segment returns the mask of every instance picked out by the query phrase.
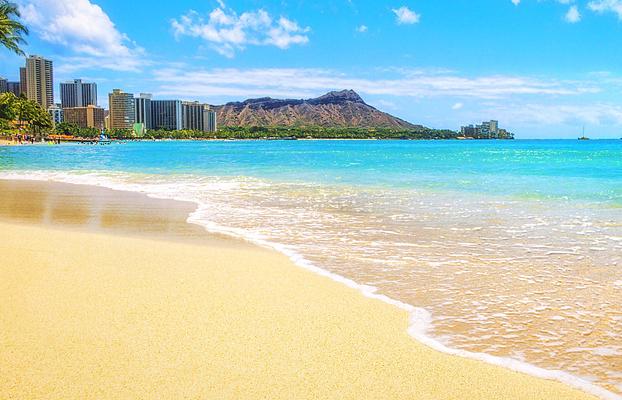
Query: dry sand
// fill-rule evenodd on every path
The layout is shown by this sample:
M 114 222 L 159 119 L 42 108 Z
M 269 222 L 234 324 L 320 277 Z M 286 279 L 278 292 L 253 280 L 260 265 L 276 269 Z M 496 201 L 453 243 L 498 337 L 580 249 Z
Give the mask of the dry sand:
M 84 230 L 60 228 L 58 222 L 50 225 L 41 220 L 23 221 L 0 212 L 0 231 L 0 399 L 275 399 L 586 399 L 591 397 L 557 382 L 543 380 L 489 365 L 436 352 L 416 342 L 406 334 L 408 314 L 391 306 L 365 297 L 353 289 L 294 266 L 287 258 L 271 251 L 222 239 L 185 243 L 169 231 L 160 237 L 137 237 L 130 232 L 94 230 L 93 223 L 83 223 Z M 40 184 L 44 204 L 49 204 L 50 188 Z M 6 185 L 0 187 L 0 197 L 11 197 Z M 66 191 L 68 186 L 55 185 L 53 190 Z M 123 193 L 113 192 L 118 199 L 125 198 Z M 99 215 L 107 208 L 100 204 Z

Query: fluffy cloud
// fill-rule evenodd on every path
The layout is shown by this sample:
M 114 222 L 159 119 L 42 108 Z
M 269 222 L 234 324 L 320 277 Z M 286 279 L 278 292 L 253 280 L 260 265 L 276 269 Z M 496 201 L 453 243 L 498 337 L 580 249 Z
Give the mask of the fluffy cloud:
M 622 0 L 595 0 L 588 3 L 588 8 L 596 12 L 601 13 L 608 12 L 612 12 L 617 15 L 618 18 L 622 20 Z
M 533 103 L 521 104 L 512 103 L 508 104 L 496 105 L 484 110 L 484 113 L 495 115 L 499 118 L 511 124 L 521 124 L 537 126 L 540 125 L 568 125 L 577 127 L 576 134 L 579 134 L 580 125 L 585 124 L 596 126 L 618 126 L 622 125 L 622 106 L 604 103 L 575 104 Z
M 221 1 L 216 9 L 212 10 L 206 19 L 196 11 L 192 11 L 170 22 L 176 37 L 187 36 L 201 38 L 210 43 L 211 47 L 224 56 L 233 57 L 236 51 L 244 49 L 247 45 L 269 45 L 284 49 L 296 44 L 306 44 L 309 40 L 307 34 L 310 28 L 298 26 L 298 23 L 285 17 L 273 18 L 269 13 L 262 9 L 255 11 L 248 11 L 239 15 L 234 11 L 230 9 Z
M 335 70 L 299 68 L 237 69 L 205 69 L 193 70 L 186 68 L 168 68 L 155 71 L 155 79 L 159 84 L 158 95 L 189 97 L 248 97 L 265 96 L 288 97 L 311 97 L 329 90 L 350 88 L 365 94 L 399 96 L 423 98 L 454 97 L 465 98 L 498 99 L 520 96 L 544 95 L 549 96 L 569 96 L 600 91 L 596 86 L 569 81 L 541 80 L 527 77 L 511 76 L 500 76 L 465 77 L 446 71 L 396 70 L 391 78 L 367 78 L 350 76 Z
M 364 33 L 368 31 L 368 27 L 365 25 L 361 25 L 356 28 L 356 31 L 360 33 Z
M 115 25 L 101 7 L 86 0 L 21 0 L 19 4 L 23 19 L 44 41 L 64 46 L 75 54 L 65 61 L 74 68 L 78 68 L 83 61 L 90 61 L 96 64 L 98 60 L 103 61 L 103 67 L 118 70 L 137 70 L 139 66 L 138 56 L 145 52 L 130 40 L 126 35 L 118 31 Z
M 581 19 L 581 15 L 576 5 L 572 5 L 568 10 L 564 17 L 565 20 L 570 23 L 576 23 L 580 21 Z
M 396 9 L 392 9 L 394 15 L 395 13 L 398 24 L 414 24 L 420 22 L 420 15 L 405 6 L 401 7 Z

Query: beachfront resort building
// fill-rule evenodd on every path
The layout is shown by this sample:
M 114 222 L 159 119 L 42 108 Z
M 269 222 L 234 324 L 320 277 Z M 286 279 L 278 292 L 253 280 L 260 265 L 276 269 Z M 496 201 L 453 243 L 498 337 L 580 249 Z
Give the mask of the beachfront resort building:
M 74 124 L 80 128 L 95 128 L 100 130 L 104 128 L 104 122 L 105 114 L 104 109 L 93 105 L 89 105 L 85 107 L 64 108 L 64 120 L 65 122 Z
M 60 83 L 60 91 L 62 108 L 66 108 L 85 107 L 89 105 L 97 106 L 97 87 L 96 83 L 88 83 L 84 82 L 80 79 L 76 79 L 72 81 Z
M 466 138 L 485 139 L 513 139 L 514 135 L 506 130 L 499 128 L 499 124 L 497 120 L 491 120 L 489 121 L 485 121 L 478 125 L 474 125 L 462 126 L 460 131 L 462 137 Z
M 109 129 L 132 129 L 135 122 L 135 104 L 133 95 L 125 92 L 119 89 L 114 89 L 112 93 L 109 93 Z
M 62 122 L 63 122 L 63 118 L 64 114 L 62 109 L 59 104 L 52 104 L 52 105 L 48 107 L 47 111 L 51 118 L 54 125 L 58 124 Z
M 147 93 L 140 93 L 140 95 L 134 99 L 135 103 L 135 122 L 143 124 L 143 129 L 148 130 L 153 129 L 151 105 L 152 95 Z
M 182 111 L 183 129 L 207 132 L 216 132 L 216 113 L 212 110 L 210 105 L 196 102 L 182 102 Z
M 182 130 L 182 102 L 179 100 L 150 100 L 151 109 L 152 129 L 156 130 L 160 129 L 168 131 L 178 130 Z
M 28 99 L 36 102 L 45 109 L 54 104 L 53 77 L 53 66 L 52 61 L 39 56 L 32 55 L 26 58 L 25 75 L 25 80 L 23 76 L 23 70 L 20 68 L 20 77 L 25 83 L 26 88 L 25 92 Z M 24 91 L 22 86 L 22 92 Z

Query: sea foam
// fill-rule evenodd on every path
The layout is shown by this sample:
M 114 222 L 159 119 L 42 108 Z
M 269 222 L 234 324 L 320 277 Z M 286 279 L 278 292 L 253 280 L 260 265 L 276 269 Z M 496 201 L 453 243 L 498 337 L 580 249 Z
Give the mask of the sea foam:
M 300 254 L 291 246 L 271 241 L 264 236 L 241 228 L 231 227 L 216 223 L 209 218 L 211 205 L 202 202 L 196 198 L 184 194 L 183 185 L 150 176 L 150 184 L 134 181 L 134 177 L 124 173 L 112 173 L 72 171 L 28 171 L 24 172 L 1 171 L 0 179 L 47 181 L 104 187 L 115 190 L 137 192 L 155 198 L 194 202 L 197 206 L 196 210 L 189 215 L 187 221 L 201 226 L 210 233 L 223 234 L 249 242 L 262 247 L 272 249 L 286 255 L 297 266 L 333 280 L 359 292 L 363 295 L 392 305 L 409 313 L 408 334 L 421 343 L 441 352 L 461 357 L 480 361 L 544 379 L 555 380 L 607 400 L 621 400 L 622 397 L 588 381 L 563 371 L 546 369 L 518 360 L 449 347 L 429 334 L 433 324 L 432 314 L 426 309 L 408 304 L 379 293 L 377 287 L 357 283 L 353 280 L 319 267 Z M 200 190 L 216 190 L 237 185 L 234 181 L 220 182 L 200 182 Z M 613 285 L 622 286 L 622 281 L 616 281 Z

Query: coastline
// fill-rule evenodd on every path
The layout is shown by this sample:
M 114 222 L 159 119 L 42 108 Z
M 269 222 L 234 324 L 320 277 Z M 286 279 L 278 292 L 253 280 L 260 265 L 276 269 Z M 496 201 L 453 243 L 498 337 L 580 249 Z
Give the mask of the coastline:
M 139 396 L 157 388 L 158 381 L 130 362 L 127 351 L 149 362 L 152 371 L 162 372 L 174 364 L 192 369 L 174 378 L 157 375 L 167 383 L 159 388 L 174 397 L 190 397 L 219 389 L 222 396 L 244 393 L 243 397 L 308 397 L 310 392 L 321 398 L 334 397 L 399 398 L 408 396 L 420 398 L 592 398 L 555 381 L 548 381 L 476 361 L 443 354 L 413 340 L 407 333 L 409 313 L 360 294 L 358 290 L 294 266 L 286 257 L 268 250 L 195 230 L 183 231 L 189 205 L 166 200 L 145 214 L 145 204 L 159 201 L 137 194 L 93 187 L 27 181 L 28 191 L 47 193 L 38 198 L 48 208 L 36 214 L 37 199 L 20 212 L 15 206 L 1 208 L 0 221 L 7 221 L 7 210 L 14 212 L 9 223 L 2 222 L 2 230 L 10 233 L 3 247 L 10 260 L 1 272 L 10 275 L 6 289 L 29 291 L 33 276 L 40 280 L 52 273 L 54 282 L 41 284 L 40 289 L 62 303 L 69 313 L 98 317 L 69 328 L 86 335 L 86 343 L 73 337 L 67 355 L 70 365 L 86 367 L 86 371 L 65 371 L 85 378 L 71 387 L 83 395 L 86 387 L 97 387 L 100 392 L 117 388 L 123 379 L 112 371 L 118 366 L 143 384 L 124 388 Z M 53 306 L 59 303 L 41 304 L 33 298 L 25 316 L 17 312 L 3 318 L 15 325 L 31 323 L 34 308 L 53 319 L 35 327 L 41 329 L 53 321 L 64 327 L 69 323 Z M 40 381 L 56 386 L 68 376 L 46 377 L 44 372 L 55 362 L 61 362 L 60 371 L 65 362 L 42 357 L 38 377 L 21 370 L 20 382 Z M 46 344 L 34 336 L 45 332 L 29 329 L 31 340 L 24 344 L 17 335 L 4 340 L 14 346 L 14 354 L 22 356 Z M 72 198 L 82 204 L 99 204 L 77 218 L 54 211 L 56 203 L 73 210 Z M 142 228 L 132 233 L 115 224 L 97 225 L 105 212 L 114 214 L 119 222 L 127 221 L 127 215 L 141 215 L 125 225 Z M 181 210 L 176 214 L 166 215 L 166 229 L 144 232 L 163 208 Z M 143 301 L 138 309 L 120 287 L 140 288 Z M 31 263 L 22 271 L 14 267 L 33 257 L 47 264 L 46 272 Z M 120 203 L 113 205 L 92 199 L 110 192 Z M 93 305 L 70 296 L 87 296 L 96 292 L 100 303 Z M 117 341 L 113 347 L 95 329 L 105 328 Z M 95 363 L 105 373 L 101 380 L 88 375 Z M 171 351 L 157 360 L 147 353 L 156 348 Z M 6 381 L 0 385 L 0 393 L 20 388 Z M 43 353 L 49 356 L 68 345 L 60 339 L 52 344 L 62 346 Z M 152 346 L 146 349 L 139 339 L 148 331 Z M 3 369 L 16 366 L 11 356 L 2 358 Z M 66 194 L 60 202 L 49 194 L 52 189 Z M 16 217 L 27 214 L 41 217 L 27 222 Z M 169 305 L 157 300 L 162 292 L 168 293 Z M 194 318 L 175 315 L 187 307 Z M 210 383 L 196 381 L 198 376 L 217 379 Z M 114 267 L 112 261 L 122 259 L 124 268 Z M 108 314 L 110 304 L 118 306 L 114 316 Z M 231 354 L 239 355 L 238 364 L 228 361 Z M 114 324 L 95 327 L 108 317 Z M 63 274 L 53 273 L 63 259 Z M 251 358 L 256 369 L 243 366 Z M 14 199 L 24 199 L 24 192 L 15 193 Z M 138 325 L 145 331 L 126 332 Z M 164 326 L 166 335 L 160 330 L 145 329 Z M 221 340 L 211 343 L 215 331 Z M 79 366 L 83 356 L 91 361 Z M 82 265 L 98 267 L 81 271 Z M 19 308 L 9 306 L 3 313 Z M 294 348 L 298 358 L 291 359 Z M 86 353 L 96 349 L 92 357 Z

